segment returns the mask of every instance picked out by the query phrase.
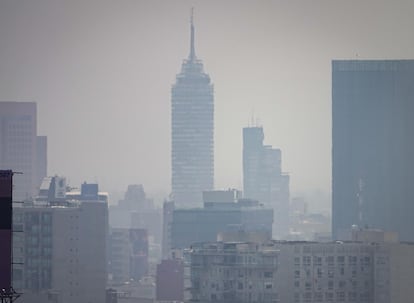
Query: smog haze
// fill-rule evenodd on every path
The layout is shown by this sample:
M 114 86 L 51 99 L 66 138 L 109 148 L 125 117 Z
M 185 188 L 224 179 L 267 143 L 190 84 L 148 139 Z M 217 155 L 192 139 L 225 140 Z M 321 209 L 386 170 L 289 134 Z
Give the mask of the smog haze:
M 194 6 L 195 49 L 214 85 L 215 121 L 215 188 L 242 187 L 242 128 L 251 124 L 264 126 L 265 143 L 281 149 L 283 170 L 290 173 L 292 193 L 319 190 L 329 193 L 331 182 L 331 59 L 381 59 L 414 57 L 414 43 L 412 37 L 414 3 L 409 1 L 147 1 L 76 0 L 72 1 L 30 0 L 22 1 L 2 0 L 0 4 L 0 100 L 35 101 L 38 105 L 38 134 L 48 135 L 49 175 L 65 174 L 73 185 L 85 181 L 98 181 L 101 187 L 110 190 L 124 190 L 130 183 L 142 183 L 149 192 L 169 193 L 171 176 L 171 89 L 182 62 L 189 55 L 190 33 L 190 10 Z

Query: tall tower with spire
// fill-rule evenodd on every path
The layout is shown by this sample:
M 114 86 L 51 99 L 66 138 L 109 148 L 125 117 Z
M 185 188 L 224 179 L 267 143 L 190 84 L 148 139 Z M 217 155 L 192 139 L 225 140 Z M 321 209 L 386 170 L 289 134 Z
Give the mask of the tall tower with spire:
M 172 196 L 177 207 L 196 207 L 202 205 L 202 191 L 213 189 L 214 185 L 214 99 L 213 86 L 210 81 L 209 75 L 204 72 L 202 61 L 197 58 L 195 52 L 195 32 L 192 12 L 191 21 L 190 52 L 188 58 L 183 61 L 181 71 L 176 77 L 176 81 L 172 88 L 171 94 L 172 116 L 171 122 L 172 140 Z

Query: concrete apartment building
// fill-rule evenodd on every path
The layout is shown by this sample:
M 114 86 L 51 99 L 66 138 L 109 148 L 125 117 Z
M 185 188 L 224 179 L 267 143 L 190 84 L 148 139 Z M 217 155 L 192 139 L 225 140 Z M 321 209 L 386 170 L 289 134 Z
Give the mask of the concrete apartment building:
M 107 194 L 97 192 L 90 196 L 85 192 L 81 192 L 80 196 L 88 197 L 87 200 L 75 199 L 66 196 L 62 189 L 66 190 L 65 178 L 53 177 L 46 179 L 42 186 L 40 195 L 35 201 L 26 203 L 21 207 L 14 209 L 14 230 L 19 230 L 14 239 L 14 254 L 17 260 L 21 260 L 23 264 L 17 265 L 14 270 L 15 287 L 23 293 L 22 300 L 27 303 L 47 302 L 62 303 L 80 302 L 85 303 L 99 303 L 104 302 L 107 279 L 107 243 L 108 213 Z M 92 198 L 98 196 L 102 199 Z
M 336 242 L 326 243 L 273 241 L 261 242 L 213 242 L 194 245 L 191 252 L 191 263 L 192 299 L 201 302 L 220 302 L 224 303 L 235 302 L 241 303 L 246 302 L 321 302 L 396 303 L 411 302 L 414 295 L 412 287 L 414 280 L 414 267 L 412 263 L 414 256 L 414 244 L 394 242 Z

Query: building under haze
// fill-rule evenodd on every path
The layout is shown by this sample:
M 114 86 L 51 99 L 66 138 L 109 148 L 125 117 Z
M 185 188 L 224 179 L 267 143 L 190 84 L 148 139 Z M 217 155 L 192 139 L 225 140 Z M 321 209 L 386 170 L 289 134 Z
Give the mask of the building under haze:
M 243 177 L 244 197 L 250 199 L 254 199 L 265 205 L 274 209 L 274 219 L 273 234 L 276 239 L 285 238 L 289 232 L 289 175 L 282 173 L 281 164 L 281 150 L 263 144 L 264 134 L 262 127 L 247 127 L 243 129 Z
M 72 195 L 66 195 L 66 182 L 64 178 L 56 177 L 45 178 L 40 190 L 39 196 L 34 200 L 14 209 L 13 220 L 13 227 L 16 232 L 13 236 L 14 266 L 14 284 L 16 289 L 23 294 L 21 300 L 27 303 L 49 302 L 68 303 L 74 302 L 91 303 L 104 303 L 107 277 L 108 198 L 106 193 L 98 193 L 98 187 L 94 184 L 90 186 L 82 186 L 83 192 Z M 81 199 L 74 199 L 75 195 Z
M 202 191 L 213 189 L 214 183 L 214 105 L 213 86 L 210 81 L 209 75 L 204 72 L 202 61 L 196 58 L 194 43 L 194 29 L 193 22 L 191 22 L 191 34 L 190 53 L 188 59 L 184 60 L 181 71 L 176 78 L 176 83 L 172 86 L 171 109 L 172 118 L 171 122 L 172 148 L 172 197 L 178 207 L 194 207 L 202 205 Z
M 333 218 L 332 223 L 334 239 L 343 230 L 355 225 L 398 232 L 402 240 L 414 241 L 414 185 L 414 118 L 414 60 L 339 60 L 332 63 L 332 168 Z
M 414 243 L 400 243 L 394 239 L 387 241 L 384 234 L 378 231 L 373 233 L 362 231 L 363 236 L 358 235 L 359 231 L 352 236 L 357 239 L 345 242 L 339 241 L 323 243 L 300 241 L 252 241 L 252 239 L 241 240 L 240 236 L 220 242 L 211 242 L 194 244 L 190 253 L 190 272 L 192 301 L 201 302 L 258 302 L 262 303 L 289 302 L 295 303 L 308 302 L 319 302 L 400 303 L 411 302 L 414 295 L 412 284 L 414 280 L 414 267 L 411 261 L 414 256 Z
M 132 281 L 139 281 L 143 276 L 148 274 L 148 233 L 146 229 L 130 228 L 114 228 L 110 230 L 109 243 L 109 273 L 112 283 L 126 283 Z
M 220 232 L 233 231 L 261 231 L 268 234 L 270 238 L 272 234 L 273 211 L 270 207 L 265 207 L 257 201 L 246 199 L 240 199 L 240 191 L 232 190 L 211 191 L 203 192 L 204 208 L 180 209 L 174 209 L 172 204 L 166 203 L 164 209 L 164 232 L 165 230 L 163 245 L 163 257 L 168 259 L 171 255 L 171 249 L 180 249 L 189 248 L 194 242 L 215 241 Z
M 13 199 L 16 201 L 21 201 L 25 199 L 33 197 L 42 180 L 46 176 L 47 166 L 47 141 L 45 136 L 37 136 L 37 106 L 35 102 L 0 102 L 0 169 L 9 169 L 22 174 L 16 174 L 14 178 Z
M 162 210 L 154 205 L 154 201 L 147 197 L 142 184 L 130 184 L 125 193 L 124 199 L 120 200 L 117 205 L 111 205 L 109 208 L 109 223 L 111 228 L 121 228 L 146 229 L 148 232 L 148 236 L 156 245 L 161 245 L 162 237 Z

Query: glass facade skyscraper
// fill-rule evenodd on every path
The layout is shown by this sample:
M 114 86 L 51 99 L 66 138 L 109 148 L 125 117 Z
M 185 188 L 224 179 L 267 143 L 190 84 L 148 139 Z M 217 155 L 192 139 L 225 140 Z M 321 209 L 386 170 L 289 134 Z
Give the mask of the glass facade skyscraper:
M 332 62 L 332 137 L 333 147 L 332 152 L 333 232 L 333 237 L 337 238 L 340 232 L 355 225 L 363 228 L 367 227 L 399 232 L 401 241 L 414 241 L 414 219 L 414 157 L 414 60 L 340 60 Z
M 202 61 L 196 58 L 194 43 L 194 25 L 191 19 L 191 32 L 190 53 L 188 59 L 183 61 L 181 72 L 177 76 L 171 92 L 172 117 L 171 121 L 172 141 L 172 197 L 177 207 L 193 207 L 202 205 L 202 191 L 213 189 L 214 183 L 214 101 L 213 86 L 210 81 L 209 75 L 204 72 Z

